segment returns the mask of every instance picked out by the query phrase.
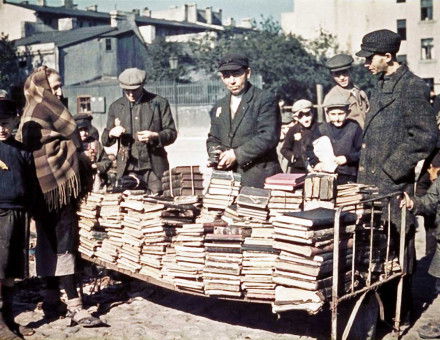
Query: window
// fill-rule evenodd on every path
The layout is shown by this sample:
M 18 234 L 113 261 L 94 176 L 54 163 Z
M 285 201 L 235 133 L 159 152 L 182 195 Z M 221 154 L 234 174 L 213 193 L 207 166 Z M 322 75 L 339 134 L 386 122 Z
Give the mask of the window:
M 433 1 L 431 0 L 421 0 L 421 19 L 422 21 L 427 20 L 432 20 L 433 18 Z
M 430 60 L 434 58 L 434 51 L 433 38 L 428 38 L 426 39 L 422 39 L 421 42 L 421 59 L 424 60 Z
M 106 51 L 111 51 L 112 49 L 112 42 L 110 38 L 106 38 L 105 41 L 105 47 Z
M 399 19 L 401 20 L 397 20 L 397 32 L 400 36 L 402 40 L 406 40 L 406 19 Z
M 78 114 L 85 113 L 91 113 L 91 97 L 89 96 L 78 96 L 77 99 L 77 112 Z
M 398 62 L 401 64 L 403 64 L 407 65 L 407 55 L 397 55 L 397 57 L 396 57 Z

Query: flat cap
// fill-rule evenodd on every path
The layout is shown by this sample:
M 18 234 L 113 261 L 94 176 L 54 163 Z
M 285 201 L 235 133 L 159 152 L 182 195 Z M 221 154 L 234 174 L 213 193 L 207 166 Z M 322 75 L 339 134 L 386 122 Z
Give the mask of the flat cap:
M 350 55 L 344 54 L 337 54 L 328 60 L 325 64 L 326 67 L 332 72 L 342 71 L 345 70 L 350 69 L 354 60 Z
M 294 114 L 295 115 L 299 113 L 300 112 L 309 111 L 312 109 L 313 105 L 311 101 L 305 99 L 301 99 L 295 102 L 294 103 L 292 107 L 292 111 Z
M 226 54 L 226 55 L 222 57 L 219 63 L 218 67 L 218 71 L 222 72 L 223 71 L 234 71 L 238 70 L 242 68 L 247 69 L 249 66 L 249 61 L 247 57 L 241 54 Z
M 80 113 L 82 114 L 77 114 L 73 116 L 74 120 L 77 121 L 84 120 L 91 121 L 93 118 L 93 116 L 89 114 L 85 113 Z
M 118 78 L 120 85 L 120 87 L 124 89 L 133 90 L 143 86 L 144 83 L 146 78 L 146 72 L 137 68 L 129 68 L 127 69 L 126 69 L 120 74 Z
M 339 107 L 337 108 L 345 108 L 349 106 L 349 94 L 343 93 L 334 93 L 330 95 L 327 95 L 324 99 L 323 105 L 326 109 Z
M 375 54 L 393 53 L 397 53 L 400 47 L 401 39 L 400 35 L 396 33 L 386 29 L 382 29 L 368 33 L 363 37 L 360 51 L 356 53 L 356 56 L 368 58 Z
M 17 115 L 17 111 L 15 102 L 12 102 L 14 101 L 3 99 L 5 100 L 0 100 L 0 119 L 5 119 L 18 116 Z

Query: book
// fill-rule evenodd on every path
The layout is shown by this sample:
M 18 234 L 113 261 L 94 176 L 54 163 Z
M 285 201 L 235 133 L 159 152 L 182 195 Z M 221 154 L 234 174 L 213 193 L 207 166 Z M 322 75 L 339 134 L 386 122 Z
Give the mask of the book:
M 306 211 L 289 212 L 283 214 L 285 222 L 292 223 L 312 227 L 327 225 L 333 225 L 335 217 L 335 210 L 326 208 L 319 208 Z M 355 223 L 357 219 L 357 215 L 352 213 L 346 212 L 342 212 L 340 216 L 341 223 Z
M 280 173 L 266 178 L 265 180 L 265 184 L 274 185 L 280 185 L 297 186 L 303 184 L 305 179 L 306 175 L 297 173 Z
M 266 208 L 270 198 L 270 190 L 245 186 L 241 188 L 241 189 L 237 199 L 237 206 L 243 206 L 254 207 L 264 209 Z
M 308 257 L 328 252 L 333 250 L 333 243 L 326 245 L 327 246 L 318 247 L 311 245 L 302 244 L 279 241 L 274 240 L 273 247 L 276 249 L 282 250 L 307 257 Z M 353 244 L 353 239 L 347 239 L 349 240 L 344 240 L 340 242 L 340 248 L 342 249 L 347 248 L 351 248 Z

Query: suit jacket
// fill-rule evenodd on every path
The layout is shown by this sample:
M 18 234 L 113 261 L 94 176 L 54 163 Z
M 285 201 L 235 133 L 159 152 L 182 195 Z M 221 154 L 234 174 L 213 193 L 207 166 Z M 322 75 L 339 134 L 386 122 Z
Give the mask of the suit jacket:
M 281 122 L 279 109 L 275 97 L 268 93 L 249 84 L 247 89 L 243 95 L 241 101 L 233 120 L 231 120 L 230 107 L 230 93 L 215 104 L 210 113 L 211 117 L 211 127 L 207 141 L 207 147 L 220 146 L 226 149 L 233 149 L 237 159 L 237 164 L 232 170 L 242 174 L 242 185 L 263 188 L 265 178 L 281 172 L 281 168 L 277 157 L 276 148 L 280 138 Z
M 129 159 L 134 156 L 138 161 L 138 170 L 151 169 L 160 179 L 165 171 L 169 169 L 169 165 L 164 147 L 174 142 L 177 136 L 177 132 L 168 101 L 162 97 L 144 90 L 143 94 L 139 102 L 135 104 L 131 110 L 129 101 L 125 96 L 120 98 L 110 105 L 108 116 L 107 125 L 102 134 L 102 142 L 104 146 L 111 146 L 118 140 L 109 136 L 109 132 L 115 125 L 115 118 L 120 119 L 120 125 L 126 129 L 126 133 L 119 139 L 120 146 L 118 151 L 117 160 L 117 178 L 123 176 L 126 171 Z M 137 141 L 136 133 L 143 130 L 147 130 L 158 132 L 159 136 L 158 140 L 147 143 Z

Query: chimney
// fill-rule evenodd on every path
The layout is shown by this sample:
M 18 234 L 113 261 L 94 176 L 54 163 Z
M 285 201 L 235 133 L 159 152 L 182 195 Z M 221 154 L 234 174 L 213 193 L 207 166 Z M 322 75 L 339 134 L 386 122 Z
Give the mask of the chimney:
M 213 22 L 213 18 L 212 7 L 206 7 L 205 11 L 206 21 L 207 24 L 212 24 Z
M 109 14 L 110 14 L 111 26 L 112 27 L 118 27 L 118 23 L 122 21 L 122 15 L 120 11 L 116 10 L 111 10 Z
M 73 2 L 73 0 L 64 0 L 64 7 L 70 9 L 72 9 L 76 7 Z
M 148 7 L 145 7 L 142 12 L 142 15 L 146 17 L 151 17 L 151 11 L 152 10 L 148 9 Z
M 61 31 L 71 30 L 77 28 L 78 26 L 77 18 L 76 18 L 70 17 L 72 18 L 62 18 L 58 19 L 58 30 Z
M 187 19 L 188 22 L 192 22 L 193 23 L 197 22 L 197 5 L 194 3 L 190 4 L 188 4 Z
M 218 17 L 220 22 L 220 26 L 221 25 L 223 21 L 222 16 L 222 9 L 219 9 L 218 12 Z
M 134 14 L 137 16 L 141 15 L 140 14 L 140 10 L 138 9 L 133 9 L 132 12 Z
M 37 4 L 40 6 L 46 6 L 46 0 L 38 0 Z
M 97 12 L 98 10 L 98 5 L 96 4 L 88 6 L 86 8 L 87 11 L 92 11 Z
M 240 27 L 247 28 L 251 29 L 252 27 L 252 20 L 253 22 L 252 18 L 244 18 L 241 21 L 241 23 Z
M 232 18 L 227 18 L 225 21 L 225 26 L 236 26 L 235 19 L 231 17 Z

